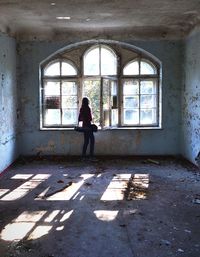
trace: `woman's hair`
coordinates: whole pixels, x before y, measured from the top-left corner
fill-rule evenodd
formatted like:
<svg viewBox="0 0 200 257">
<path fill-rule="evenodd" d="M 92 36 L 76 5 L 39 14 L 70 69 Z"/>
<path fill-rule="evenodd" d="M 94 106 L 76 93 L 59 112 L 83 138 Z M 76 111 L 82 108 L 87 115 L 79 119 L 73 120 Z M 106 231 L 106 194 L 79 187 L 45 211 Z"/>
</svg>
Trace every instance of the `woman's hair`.
<svg viewBox="0 0 200 257">
<path fill-rule="evenodd" d="M 82 107 L 87 107 L 89 104 L 89 99 L 86 97 L 85 96 L 82 100 Z"/>
</svg>

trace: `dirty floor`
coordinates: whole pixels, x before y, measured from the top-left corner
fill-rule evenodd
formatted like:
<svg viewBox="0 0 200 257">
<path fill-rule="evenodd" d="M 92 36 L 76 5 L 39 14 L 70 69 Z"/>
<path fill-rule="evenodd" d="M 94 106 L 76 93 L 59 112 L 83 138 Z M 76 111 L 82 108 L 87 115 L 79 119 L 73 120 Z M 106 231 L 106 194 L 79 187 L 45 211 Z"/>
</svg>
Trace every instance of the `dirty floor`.
<svg viewBox="0 0 200 257">
<path fill-rule="evenodd" d="M 184 162 L 174 158 L 162 159 L 132 159 L 118 158 L 100 159 L 96 162 L 77 160 L 50 160 L 44 159 L 38 160 L 23 159 L 0 176 L 0 257 L 7 257 L 177 257 L 200 257 L 200 173 L 196 168 Z"/>
</svg>

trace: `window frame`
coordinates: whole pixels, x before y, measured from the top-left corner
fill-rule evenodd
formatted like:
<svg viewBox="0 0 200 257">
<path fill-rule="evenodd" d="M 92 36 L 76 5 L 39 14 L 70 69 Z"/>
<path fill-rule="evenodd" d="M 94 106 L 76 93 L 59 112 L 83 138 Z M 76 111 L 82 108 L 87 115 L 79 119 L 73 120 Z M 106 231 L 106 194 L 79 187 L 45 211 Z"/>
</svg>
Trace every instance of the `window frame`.
<svg viewBox="0 0 200 257">
<path fill-rule="evenodd" d="M 117 51 L 112 45 L 108 45 L 104 43 L 90 45 L 83 51 L 82 56 L 80 53 L 79 59 L 80 65 L 79 65 L 67 57 L 54 58 L 49 61 L 44 63 L 41 67 L 40 72 L 40 130 L 56 130 L 73 129 L 74 124 L 61 125 L 45 125 L 45 117 L 44 110 L 45 112 L 44 96 L 44 84 L 47 79 L 54 81 L 59 80 L 60 84 L 63 80 L 66 81 L 72 81 L 76 82 L 77 86 L 77 111 L 79 111 L 83 94 L 83 82 L 86 80 L 100 80 L 100 130 L 119 129 L 161 129 L 161 111 L 162 107 L 161 90 L 161 64 L 154 60 L 150 57 L 144 53 L 144 54 L 138 52 L 133 49 L 128 49 L 137 55 L 137 57 L 131 58 L 122 63 L 121 62 L 121 56 L 123 49 Z M 124 117 L 123 84 L 125 80 L 138 80 L 140 85 L 140 81 L 151 79 L 156 81 L 156 90 L 157 88 L 156 97 L 156 124 L 124 124 Z M 104 127 L 103 112 L 103 79 L 107 79 L 116 81 L 117 87 L 117 100 L 118 122 L 117 126 Z M 99 46 L 99 75 L 84 75 L 84 58 L 86 54 Z M 101 75 L 101 48 L 103 47 L 112 52 L 116 59 L 116 75 Z M 123 71 L 126 66 L 133 61 L 137 60 L 139 64 L 139 75 L 124 75 Z M 60 76 L 45 76 L 44 73 L 45 69 L 51 65 L 56 62 L 60 62 Z M 62 62 L 66 62 L 71 65 L 76 70 L 77 74 L 72 76 L 62 75 L 61 76 Z M 142 61 L 152 65 L 156 72 L 156 74 L 140 74 Z M 110 110 L 109 119 L 112 115 L 112 109 Z M 78 112 L 77 114 L 77 124 L 78 122 Z M 141 107 L 137 110 L 140 112 Z M 63 94 L 60 94 L 61 99 Z M 141 95 L 139 91 L 139 98 Z M 62 118 L 62 112 L 61 115 Z"/>
<path fill-rule="evenodd" d="M 79 105 L 79 97 L 80 99 L 79 92 L 80 85 L 79 82 L 79 74 L 78 70 L 76 66 L 71 60 L 64 58 L 58 58 L 60 59 L 55 59 L 49 62 L 41 68 L 41 77 L 40 98 L 40 129 L 61 129 L 66 128 L 71 129 L 76 124 L 71 124 L 63 125 L 62 122 L 62 118 L 63 110 L 62 106 L 60 106 L 60 124 L 53 124 L 49 125 L 45 124 L 45 109 L 46 111 L 45 104 L 45 96 L 44 92 L 45 88 L 45 83 L 46 81 L 50 81 L 52 82 L 56 81 L 60 83 L 60 96 L 59 94 L 60 100 L 60 104 L 61 104 L 63 95 L 61 91 L 62 89 L 62 82 L 65 81 L 75 82 L 77 86 L 77 113 L 78 115 Z M 60 75 L 51 76 L 45 75 L 44 74 L 45 69 L 46 69 L 53 64 L 59 62 L 60 64 Z M 65 62 L 71 65 L 75 69 L 77 74 L 72 76 L 72 75 L 66 76 L 68 75 L 61 75 L 62 67 L 62 62 Z"/>
</svg>

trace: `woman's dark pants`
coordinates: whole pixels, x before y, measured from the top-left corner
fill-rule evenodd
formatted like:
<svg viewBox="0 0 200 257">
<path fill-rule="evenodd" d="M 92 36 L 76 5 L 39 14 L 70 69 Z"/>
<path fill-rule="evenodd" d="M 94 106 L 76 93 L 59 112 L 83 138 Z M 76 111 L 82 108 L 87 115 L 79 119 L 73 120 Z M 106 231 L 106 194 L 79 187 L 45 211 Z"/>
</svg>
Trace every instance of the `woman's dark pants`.
<svg viewBox="0 0 200 257">
<path fill-rule="evenodd" d="M 84 142 L 82 152 L 82 156 L 85 157 L 86 155 L 87 148 L 90 141 L 90 156 L 92 157 L 94 154 L 94 146 L 95 140 L 94 136 L 93 131 L 85 131 L 84 134 Z"/>
</svg>

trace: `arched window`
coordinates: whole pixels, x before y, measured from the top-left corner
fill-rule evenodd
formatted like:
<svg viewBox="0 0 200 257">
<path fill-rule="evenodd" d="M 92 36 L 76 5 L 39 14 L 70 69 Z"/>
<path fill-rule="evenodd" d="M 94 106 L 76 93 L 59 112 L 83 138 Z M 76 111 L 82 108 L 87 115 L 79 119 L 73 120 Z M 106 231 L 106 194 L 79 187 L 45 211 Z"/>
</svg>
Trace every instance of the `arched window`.
<svg viewBox="0 0 200 257">
<path fill-rule="evenodd" d="M 106 46 L 102 45 L 98 45 L 98 46 L 93 47 L 86 52 L 84 56 L 84 75 L 93 75 L 91 76 L 99 75 L 103 76 L 104 75 L 117 75 L 117 59 L 116 55 L 113 50 Z"/>
<path fill-rule="evenodd" d="M 43 69 L 43 79 L 42 83 L 43 95 L 42 101 L 43 119 L 43 127 L 58 127 L 67 126 L 71 127 L 77 123 L 78 105 L 78 98 L 77 77 L 76 79 L 77 74 L 77 70 L 75 66 L 69 61 L 65 60 L 60 60 L 46 65 Z"/>
<path fill-rule="evenodd" d="M 81 99 L 85 96 L 90 99 L 90 106 L 92 107 L 93 121 L 101 128 L 123 128 L 127 127 L 131 128 L 140 127 L 160 127 L 161 92 L 160 83 L 160 64 L 141 50 L 134 51 L 132 48 L 128 49 L 127 46 L 112 44 L 99 44 L 91 45 L 89 42 L 87 46 L 84 45 L 76 46 L 70 50 L 64 51 L 55 55 L 49 62 L 41 66 L 41 108 L 42 112 L 41 119 L 41 128 L 72 128 L 78 123 L 78 114 L 81 104 Z"/>
<path fill-rule="evenodd" d="M 156 66 L 152 64 L 149 60 L 141 59 L 133 60 L 127 64 L 125 66 L 123 70 L 124 79 L 123 80 L 123 109 L 123 125 L 132 126 L 155 126 L 158 122 L 159 98 L 158 91 L 158 72 Z"/>
</svg>

